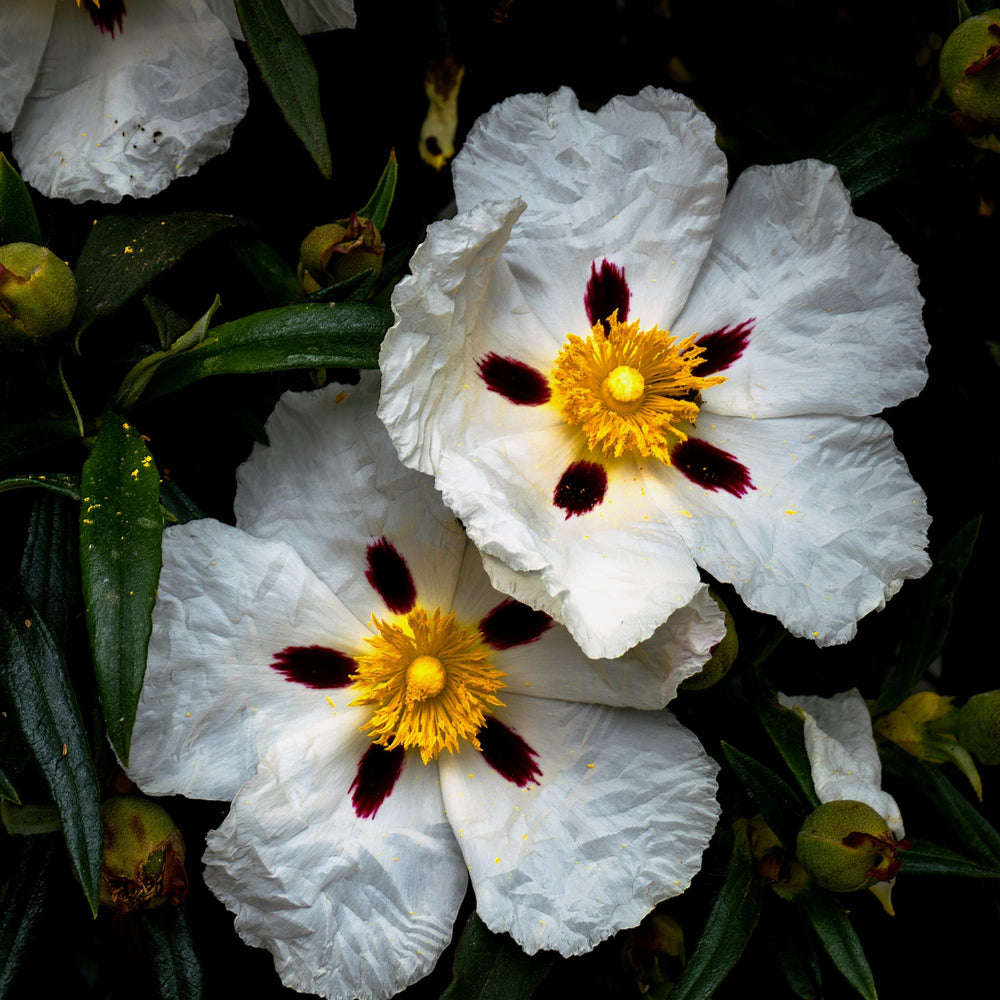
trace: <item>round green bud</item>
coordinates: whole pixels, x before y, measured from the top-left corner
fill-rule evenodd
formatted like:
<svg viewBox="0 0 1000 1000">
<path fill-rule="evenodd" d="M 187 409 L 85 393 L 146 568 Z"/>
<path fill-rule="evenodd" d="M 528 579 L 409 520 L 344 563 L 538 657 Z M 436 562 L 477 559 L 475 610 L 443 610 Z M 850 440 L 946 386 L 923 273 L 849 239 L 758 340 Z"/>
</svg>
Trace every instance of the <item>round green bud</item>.
<svg viewBox="0 0 1000 1000">
<path fill-rule="evenodd" d="M 371 220 L 353 213 L 350 218 L 317 227 L 308 234 L 301 244 L 298 273 L 301 286 L 307 294 L 347 279 L 365 270 L 373 270 L 377 276 L 381 271 L 384 248 L 379 232 Z"/>
<path fill-rule="evenodd" d="M 715 593 L 710 591 L 710 595 L 724 614 L 726 634 L 712 649 L 710 658 L 703 666 L 699 672 L 681 682 L 679 686 L 681 690 L 702 690 L 711 687 L 723 679 L 731 668 L 738 654 L 739 644 L 734 619 L 725 604 Z"/>
<path fill-rule="evenodd" d="M 76 282 L 68 265 L 47 248 L 27 243 L 11 243 L 0 247 L 0 340 L 4 345 L 20 349 L 42 342 L 65 329 L 70 323 L 76 310 L 77 298 Z"/>
<path fill-rule="evenodd" d="M 1000 689 L 972 696 L 962 707 L 959 713 L 959 743 L 974 755 L 983 765 L 993 765 L 1000 764 Z"/>
<path fill-rule="evenodd" d="M 182 836 L 168 813 L 153 801 L 138 795 L 126 795 L 107 800 L 101 806 L 101 817 L 104 840 L 104 856 L 100 900 L 101 904 L 124 914 L 139 908 L 148 909 L 158 906 L 168 900 L 176 904 L 182 902 L 187 892 L 187 878 L 184 866 L 185 850 Z"/>
<path fill-rule="evenodd" d="M 822 804 L 807 817 L 797 837 L 796 850 L 798 858 L 813 881 L 822 888 L 838 892 L 854 892 L 868 887 L 879 881 L 889 881 L 902 866 L 895 856 L 899 845 L 888 828 L 886 820 L 868 804 L 852 800 L 837 800 Z"/>
<path fill-rule="evenodd" d="M 1000 9 L 994 9 L 963 20 L 945 42 L 941 50 L 939 64 L 943 88 L 960 112 L 970 118 L 986 124 L 1000 124 Z"/>
</svg>

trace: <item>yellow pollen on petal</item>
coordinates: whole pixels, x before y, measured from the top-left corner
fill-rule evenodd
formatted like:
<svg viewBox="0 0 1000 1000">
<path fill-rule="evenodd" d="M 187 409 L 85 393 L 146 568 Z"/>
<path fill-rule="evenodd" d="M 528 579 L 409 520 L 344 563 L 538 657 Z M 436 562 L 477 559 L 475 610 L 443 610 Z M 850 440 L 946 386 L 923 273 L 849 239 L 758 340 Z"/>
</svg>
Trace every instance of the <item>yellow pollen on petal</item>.
<svg viewBox="0 0 1000 1000">
<path fill-rule="evenodd" d="M 492 650 L 483 642 L 477 628 L 457 625 L 454 611 L 446 615 L 417 606 L 404 620 L 387 621 L 372 617 L 378 634 L 366 639 L 372 650 L 357 658 L 357 667 L 351 678 L 357 695 L 350 705 L 371 705 L 375 710 L 360 730 L 385 749 L 418 748 L 425 765 L 444 750 L 456 754 L 463 740 L 480 750 L 478 733 L 493 709 L 504 705 L 495 694 L 506 686 L 501 678 L 507 676 L 491 664 Z"/>
<path fill-rule="evenodd" d="M 701 391 L 726 381 L 723 375 L 699 376 L 694 373 L 704 354 L 704 348 L 695 344 L 696 335 L 680 340 L 655 326 L 642 330 L 639 321 L 619 323 L 615 312 L 605 321 L 595 325 L 586 340 L 570 333 L 552 367 L 554 398 L 566 422 L 581 426 L 589 447 L 615 457 L 634 452 L 670 463 L 670 450 L 688 437 L 682 427 L 694 422 L 699 412 Z"/>
</svg>

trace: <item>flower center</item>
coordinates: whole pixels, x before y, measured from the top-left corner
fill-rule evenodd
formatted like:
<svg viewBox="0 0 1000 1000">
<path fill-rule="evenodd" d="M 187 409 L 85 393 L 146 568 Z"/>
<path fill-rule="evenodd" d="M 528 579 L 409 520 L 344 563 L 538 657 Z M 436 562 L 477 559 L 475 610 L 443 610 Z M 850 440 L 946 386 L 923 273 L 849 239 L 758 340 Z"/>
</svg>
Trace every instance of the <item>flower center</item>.
<svg viewBox="0 0 1000 1000">
<path fill-rule="evenodd" d="M 641 330 L 638 322 L 618 323 L 617 312 L 594 326 L 586 340 L 570 333 L 553 366 L 552 379 L 556 388 L 556 400 L 566 421 L 581 426 L 589 447 L 617 457 L 635 451 L 644 456 L 653 456 L 669 465 L 671 448 L 688 437 L 680 425 L 693 423 L 699 411 L 700 390 L 725 382 L 725 376 L 698 377 L 695 373 L 705 349 L 695 344 L 697 334 L 680 341 L 657 327 Z"/>
<path fill-rule="evenodd" d="M 456 625 L 454 612 L 444 615 L 438 608 L 431 614 L 419 605 L 401 621 L 389 622 L 372 617 L 379 634 L 366 639 L 372 650 L 357 658 L 357 668 L 351 678 L 358 695 L 350 704 L 375 706 L 372 716 L 361 729 L 385 749 L 418 748 L 425 765 L 443 751 L 458 752 L 462 739 L 481 750 L 477 734 L 494 707 L 504 705 L 494 694 L 503 688 L 504 673 L 494 668 L 489 659 L 491 651 L 477 631 Z"/>
</svg>

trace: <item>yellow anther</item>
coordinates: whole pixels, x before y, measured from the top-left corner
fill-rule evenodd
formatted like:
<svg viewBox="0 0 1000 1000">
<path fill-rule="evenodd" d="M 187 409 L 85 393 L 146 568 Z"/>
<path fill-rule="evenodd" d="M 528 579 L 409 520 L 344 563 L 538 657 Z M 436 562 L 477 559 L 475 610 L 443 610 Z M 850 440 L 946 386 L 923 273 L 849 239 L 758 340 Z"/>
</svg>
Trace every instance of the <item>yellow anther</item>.
<svg viewBox="0 0 1000 1000">
<path fill-rule="evenodd" d="M 415 658 L 407 668 L 406 677 L 406 695 L 407 701 L 424 701 L 438 694 L 443 688 L 448 677 L 440 660 L 433 656 L 421 655 Z"/>
</svg>

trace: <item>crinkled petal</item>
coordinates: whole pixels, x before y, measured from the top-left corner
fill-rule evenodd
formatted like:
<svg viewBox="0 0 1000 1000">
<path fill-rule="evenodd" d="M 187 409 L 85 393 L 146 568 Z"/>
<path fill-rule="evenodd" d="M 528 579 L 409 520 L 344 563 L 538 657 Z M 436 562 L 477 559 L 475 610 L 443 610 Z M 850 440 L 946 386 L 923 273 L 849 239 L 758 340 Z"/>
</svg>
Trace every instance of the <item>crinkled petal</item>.
<svg viewBox="0 0 1000 1000">
<path fill-rule="evenodd" d="M 508 932 L 529 953 L 548 948 L 567 956 L 583 953 L 622 928 L 636 925 L 658 902 L 683 892 L 698 869 L 720 813 L 715 799 L 717 767 L 690 733 L 667 712 L 644 712 L 513 696 L 497 717 L 517 732 L 536 753 L 541 778 L 520 788 L 500 775 L 476 751 L 465 748 L 459 756 L 438 760 L 446 811 L 470 870 L 480 916 L 494 932 Z"/>
<path fill-rule="evenodd" d="M 3 7 L 3 28 L 0 32 L 0 132 L 6 132 L 12 129 L 27 95 L 33 86 L 40 62 L 48 41 L 56 0 L 5 0 Z"/>
<path fill-rule="evenodd" d="M 921 576 L 930 565 L 925 549 L 928 520 L 923 493 L 910 476 L 903 459 L 893 444 L 891 429 L 880 419 L 814 416 L 759 420 L 703 414 L 693 435 L 730 454 L 747 467 L 755 488 L 738 497 L 723 489 L 708 491 L 672 468 L 662 469 L 663 486 L 656 494 L 677 531 L 685 538 L 700 565 L 721 581 L 732 583 L 746 604 L 754 610 L 776 615 L 794 635 L 813 638 L 820 646 L 845 642 L 855 635 L 857 619 L 884 606 L 905 580 Z"/>
<path fill-rule="evenodd" d="M 893 834 L 898 838 L 905 836 L 900 809 L 891 795 L 881 790 L 881 764 L 872 731 L 871 717 L 866 704 L 856 687 L 828 698 L 812 695 L 786 695 L 779 692 L 779 701 L 786 707 L 794 710 L 803 718 L 805 744 L 810 763 L 813 784 L 820 802 L 851 800 L 865 802 L 886 819 Z"/>
<path fill-rule="evenodd" d="M 204 162 L 227 149 L 235 127 L 247 110 L 247 75 L 223 24 L 210 13 L 202 0 L 129 0 L 122 30 L 113 36 L 97 29 L 89 17 L 72 2 L 57 3 L 50 38 L 33 88 L 25 101 L 13 133 L 13 150 L 25 180 L 49 197 L 65 197 L 76 204 L 91 199 L 117 204 L 125 194 L 143 198 L 163 190 L 174 178 L 193 174 Z"/>
<path fill-rule="evenodd" d="M 743 356 L 722 373 L 728 381 L 704 392 L 705 410 L 758 417 L 813 413 L 860 415 L 876 413 L 918 393 L 926 380 L 924 358 L 929 348 L 922 321 L 916 267 L 878 224 L 854 216 L 847 191 L 833 166 L 811 160 L 776 166 L 747 168 L 727 196 L 718 229 L 691 296 L 673 330 L 676 335 L 704 334 L 751 319 L 755 320 Z"/>
<path fill-rule="evenodd" d="M 283 5 L 293 24 L 301 35 L 341 28 L 354 28 L 356 21 L 353 0 L 283 0 Z M 233 38 L 240 40 L 244 38 L 235 7 L 234 0 L 203 0 L 206 4 L 225 25 Z"/>
<path fill-rule="evenodd" d="M 374 408 L 378 393 L 378 374 L 365 372 L 358 387 L 332 385 L 309 393 L 288 393 L 281 398 L 266 425 L 270 446 L 256 446 L 247 462 L 238 470 L 235 508 L 238 526 L 255 536 L 285 540 L 359 618 L 368 621 L 373 611 L 383 616 L 389 611 L 366 578 L 367 547 L 384 536 L 404 558 L 415 585 L 417 600 L 428 607 L 451 607 L 466 540 L 459 524 L 443 504 L 430 478 L 402 467 Z"/>
<path fill-rule="evenodd" d="M 668 327 L 680 311 L 708 249 L 725 194 L 726 160 L 714 141 L 714 125 L 686 96 L 649 87 L 633 97 L 615 97 L 595 114 L 580 109 L 573 91 L 565 88 L 550 96 L 533 94 L 510 97 L 477 120 L 452 168 L 459 211 L 466 211 L 479 201 L 521 198 L 528 204 L 504 254 L 533 312 L 554 335 L 590 332 L 583 299 L 592 263 L 606 257 L 624 268 L 632 293 L 632 315 Z"/>
<path fill-rule="evenodd" d="M 321 645 L 354 655 L 364 650 L 363 635 L 370 634 L 284 543 L 261 540 L 206 518 L 167 529 L 164 536 L 163 562 L 144 684 L 137 712 L 128 773 L 144 791 L 156 795 L 181 794 L 197 798 L 231 799 L 240 785 L 255 773 L 260 758 L 277 738 L 302 726 L 357 727 L 359 709 L 346 709 L 351 697 L 346 691 L 315 689 L 290 681 L 271 667 L 275 654 L 289 646 Z"/>
<path fill-rule="evenodd" d="M 236 916 L 235 929 L 248 944 L 269 949 L 285 986 L 331 998 L 383 1000 L 428 974 L 451 939 L 453 924 L 468 883 L 468 873 L 444 813 L 436 767 L 421 765 L 418 754 L 409 755 L 392 790 L 372 818 L 356 816 L 349 791 L 359 761 L 370 743 L 357 732 L 346 739 L 323 726 L 280 740 L 263 759 L 258 774 L 240 790 L 223 825 L 209 835 L 204 859 L 206 884 Z"/>
</svg>

